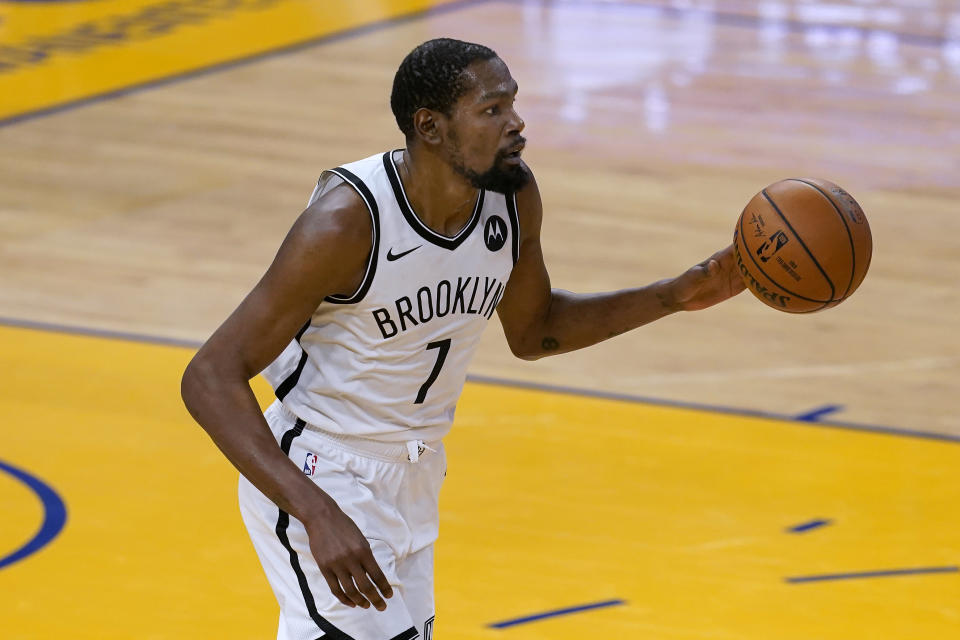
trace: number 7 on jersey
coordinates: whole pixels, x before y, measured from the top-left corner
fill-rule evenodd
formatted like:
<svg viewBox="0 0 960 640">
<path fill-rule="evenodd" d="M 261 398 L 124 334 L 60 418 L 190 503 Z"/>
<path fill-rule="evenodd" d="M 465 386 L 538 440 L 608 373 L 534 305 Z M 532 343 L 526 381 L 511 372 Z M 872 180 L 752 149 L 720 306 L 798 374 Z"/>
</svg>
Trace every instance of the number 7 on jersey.
<svg viewBox="0 0 960 640">
<path fill-rule="evenodd" d="M 427 392 L 437 379 L 439 375 L 451 345 L 451 339 L 447 339 L 428 343 L 425 350 L 438 349 L 437 359 L 431 372 L 427 379 L 420 388 L 414 404 L 420 404 L 424 402 Z"/>
</svg>

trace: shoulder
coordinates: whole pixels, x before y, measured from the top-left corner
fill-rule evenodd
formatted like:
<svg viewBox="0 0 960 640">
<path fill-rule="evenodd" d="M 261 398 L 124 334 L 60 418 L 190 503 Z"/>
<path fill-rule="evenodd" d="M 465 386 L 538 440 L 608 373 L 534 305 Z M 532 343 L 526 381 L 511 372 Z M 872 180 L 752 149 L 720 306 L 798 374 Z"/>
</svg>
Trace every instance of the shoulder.
<svg viewBox="0 0 960 640">
<path fill-rule="evenodd" d="M 327 245 L 332 241 L 339 245 L 344 245 L 348 248 L 370 248 L 373 227 L 370 213 L 366 203 L 354 187 L 335 174 L 325 173 L 317 184 L 320 193 L 294 223 L 291 233 L 309 245 L 318 246 Z"/>
<path fill-rule="evenodd" d="M 354 291 L 362 276 L 373 247 L 373 228 L 371 216 L 364 202 L 350 184 L 341 181 L 322 186 L 326 187 L 300 215 L 293 224 L 282 244 L 268 273 L 270 282 L 285 288 L 293 286 L 315 289 L 320 297 Z"/>
</svg>

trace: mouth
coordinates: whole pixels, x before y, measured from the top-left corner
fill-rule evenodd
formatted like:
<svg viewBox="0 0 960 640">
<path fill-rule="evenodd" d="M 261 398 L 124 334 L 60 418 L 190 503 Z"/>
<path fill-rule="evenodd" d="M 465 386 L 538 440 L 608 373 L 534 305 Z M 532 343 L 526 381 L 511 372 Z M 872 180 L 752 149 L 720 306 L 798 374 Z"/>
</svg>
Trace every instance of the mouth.
<svg viewBox="0 0 960 640">
<path fill-rule="evenodd" d="M 504 156 L 506 160 L 514 162 L 519 162 L 521 154 L 525 147 L 525 140 L 524 140 L 506 149 L 504 153 Z"/>
</svg>

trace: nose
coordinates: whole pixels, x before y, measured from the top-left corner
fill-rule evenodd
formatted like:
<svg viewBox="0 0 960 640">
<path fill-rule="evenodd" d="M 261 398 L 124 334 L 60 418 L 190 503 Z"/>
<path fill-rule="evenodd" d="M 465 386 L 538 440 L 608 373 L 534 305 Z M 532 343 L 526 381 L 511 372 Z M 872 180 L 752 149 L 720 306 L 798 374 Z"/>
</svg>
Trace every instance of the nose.
<svg viewBox="0 0 960 640">
<path fill-rule="evenodd" d="M 520 133 L 525 127 L 525 123 L 518 113 L 515 109 L 511 109 L 511 118 L 508 124 L 508 133 L 512 135 Z"/>
</svg>

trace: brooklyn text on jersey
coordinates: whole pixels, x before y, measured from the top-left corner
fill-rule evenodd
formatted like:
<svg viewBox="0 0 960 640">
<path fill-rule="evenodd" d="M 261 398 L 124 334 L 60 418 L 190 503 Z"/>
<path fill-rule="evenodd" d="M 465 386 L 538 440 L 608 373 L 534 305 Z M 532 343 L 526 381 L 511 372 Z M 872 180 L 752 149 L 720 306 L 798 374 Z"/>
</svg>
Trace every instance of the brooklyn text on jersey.
<svg viewBox="0 0 960 640">
<path fill-rule="evenodd" d="M 384 307 L 373 309 L 372 314 L 384 339 L 388 339 L 409 328 L 428 322 L 435 318 L 442 318 L 450 314 L 478 314 L 490 319 L 504 291 L 504 285 L 498 278 L 489 276 L 474 276 L 472 277 L 458 277 L 455 285 L 448 280 L 442 280 L 433 287 L 422 286 L 412 298 L 406 295 L 394 300 L 395 314 L 391 314 L 391 310 Z"/>
</svg>

